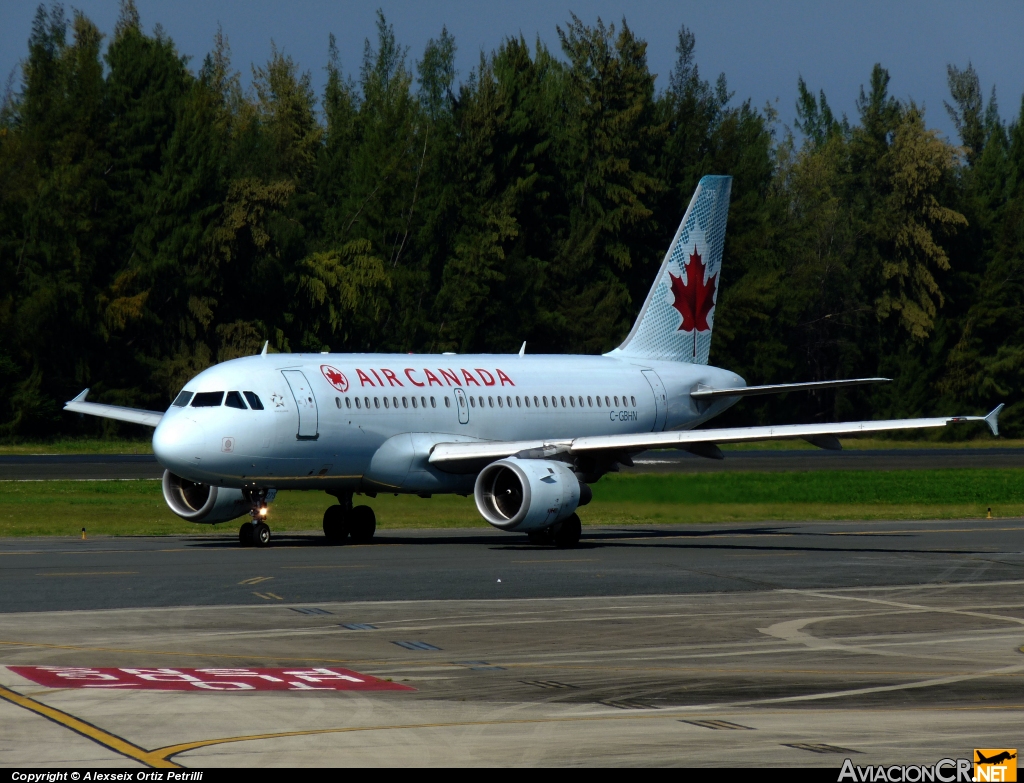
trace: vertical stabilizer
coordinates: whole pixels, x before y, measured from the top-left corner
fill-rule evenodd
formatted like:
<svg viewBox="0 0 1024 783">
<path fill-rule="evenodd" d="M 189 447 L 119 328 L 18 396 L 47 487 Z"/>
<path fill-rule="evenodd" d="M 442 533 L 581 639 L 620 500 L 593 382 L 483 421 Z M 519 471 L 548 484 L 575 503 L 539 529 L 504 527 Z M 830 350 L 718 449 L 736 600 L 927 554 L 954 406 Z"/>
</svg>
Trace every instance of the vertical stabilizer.
<svg viewBox="0 0 1024 783">
<path fill-rule="evenodd" d="M 728 176 L 705 176 L 700 181 L 643 306 L 631 331 L 623 343 L 607 355 L 628 358 L 678 361 L 707 365 L 720 279 L 720 272 L 732 178 Z"/>
</svg>

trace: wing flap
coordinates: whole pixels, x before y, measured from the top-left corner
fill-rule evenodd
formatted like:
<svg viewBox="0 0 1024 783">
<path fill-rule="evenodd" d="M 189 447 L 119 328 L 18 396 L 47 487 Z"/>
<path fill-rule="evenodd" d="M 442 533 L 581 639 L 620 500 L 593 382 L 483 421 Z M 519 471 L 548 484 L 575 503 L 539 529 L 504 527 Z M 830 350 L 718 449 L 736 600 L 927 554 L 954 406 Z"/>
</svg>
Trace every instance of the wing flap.
<svg viewBox="0 0 1024 783">
<path fill-rule="evenodd" d="M 90 389 L 86 389 L 64 406 L 64 410 L 77 413 L 90 415 L 154 427 L 158 425 L 163 417 L 162 413 L 138 409 L 88 402 L 84 401 Z"/>
</svg>

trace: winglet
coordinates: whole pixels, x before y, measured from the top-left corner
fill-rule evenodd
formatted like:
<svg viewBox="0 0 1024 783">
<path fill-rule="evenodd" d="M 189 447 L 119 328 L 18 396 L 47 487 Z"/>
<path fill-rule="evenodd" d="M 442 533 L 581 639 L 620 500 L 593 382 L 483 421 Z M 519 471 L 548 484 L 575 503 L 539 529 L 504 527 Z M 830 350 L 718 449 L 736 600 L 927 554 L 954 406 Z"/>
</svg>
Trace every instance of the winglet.
<svg viewBox="0 0 1024 783">
<path fill-rule="evenodd" d="M 84 402 L 90 390 L 89 388 L 85 388 L 83 391 L 72 400 L 67 403 L 68 404 L 79 402 Z"/>
<path fill-rule="evenodd" d="M 998 436 L 998 417 L 1005 406 L 1003 404 L 999 404 L 996 408 L 991 411 L 988 415 L 984 417 L 984 421 L 988 426 L 994 436 Z"/>
<path fill-rule="evenodd" d="M 519 356 L 522 357 L 524 356 L 526 347 L 526 341 L 524 341 L 518 353 Z"/>
<path fill-rule="evenodd" d="M 266 340 L 260 355 L 265 357 L 267 354 L 269 342 L 269 340 Z"/>
</svg>

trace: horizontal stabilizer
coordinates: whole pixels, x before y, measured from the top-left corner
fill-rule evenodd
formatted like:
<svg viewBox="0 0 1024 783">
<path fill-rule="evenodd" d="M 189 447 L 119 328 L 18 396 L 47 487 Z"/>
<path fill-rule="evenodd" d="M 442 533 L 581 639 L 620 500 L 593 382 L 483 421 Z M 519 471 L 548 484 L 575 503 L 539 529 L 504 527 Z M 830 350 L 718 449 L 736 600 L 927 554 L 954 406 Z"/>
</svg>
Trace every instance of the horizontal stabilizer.
<svg viewBox="0 0 1024 783">
<path fill-rule="evenodd" d="M 85 402 L 89 389 L 87 388 L 64 406 L 64 410 L 77 413 L 90 415 L 154 427 L 158 425 L 163 417 L 162 413 L 133 408 Z"/>
<path fill-rule="evenodd" d="M 890 378 L 867 378 L 785 384 L 779 384 L 718 389 L 700 385 L 690 394 L 693 399 L 703 400 L 730 397 L 750 396 L 783 393 L 793 391 L 810 391 L 822 389 L 840 388 L 877 383 L 890 382 Z"/>
</svg>

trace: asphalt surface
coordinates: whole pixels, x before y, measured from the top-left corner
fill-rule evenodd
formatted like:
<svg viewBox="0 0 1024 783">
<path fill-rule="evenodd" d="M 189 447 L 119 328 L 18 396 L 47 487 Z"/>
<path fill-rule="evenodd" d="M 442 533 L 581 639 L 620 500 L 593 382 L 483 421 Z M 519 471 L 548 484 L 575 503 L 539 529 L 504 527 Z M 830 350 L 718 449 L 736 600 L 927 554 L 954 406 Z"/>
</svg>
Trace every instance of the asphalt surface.
<svg viewBox="0 0 1024 783">
<path fill-rule="evenodd" d="M 724 460 L 714 460 L 674 451 L 645 452 L 636 456 L 634 468 L 625 468 L 624 472 L 673 472 L 694 473 L 724 471 L 761 472 L 827 470 L 894 470 L 917 469 L 1004 468 L 1024 467 L 1024 448 L 938 449 L 847 450 L 839 452 L 815 450 L 778 451 L 774 450 L 728 451 Z M 0 480 L 81 480 L 158 479 L 164 473 L 153 455 L 0 455 Z"/>
<path fill-rule="evenodd" d="M 269 549 L 240 549 L 230 535 L 148 538 L 0 539 L 0 766 L 276 766 L 627 765 L 822 766 L 837 771 L 847 756 L 857 764 L 933 764 L 941 758 L 970 758 L 973 748 L 1018 747 L 1024 716 L 1024 597 L 1024 519 L 950 521 L 801 523 L 587 529 L 580 549 L 555 551 L 497 531 L 382 532 L 374 545 L 330 547 L 316 534 L 274 538 Z M 111 690 L 39 686 L 5 666 L 65 667 L 118 667 L 162 671 L 153 678 L 176 678 L 177 667 L 215 668 L 281 667 L 291 673 L 334 666 L 396 682 L 416 690 L 397 692 Z"/>
<path fill-rule="evenodd" d="M 262 604 L 271 601 L 463 600 L 614 596 L 925 584 L 962 579 L 1002 580 L 1024 578 L 1024 519 L 799 523 L 585 528 L 580 548 L 568 551 L 530 545 L 524 536 L 488 530 L 379 531 L 374 543 L 366 546 L 329 546 L 321 533 L 275 535 L 268 549 L 240 548 L 233 530 L 206 536 L 97 538 L 93 539 L 41 538 L 0 540 L 0 612 L 83 610 L 191 605 Z"/>
</svg>

